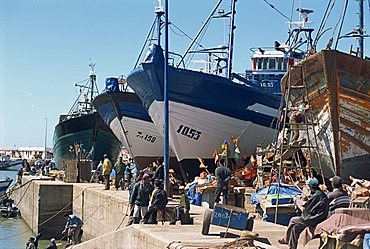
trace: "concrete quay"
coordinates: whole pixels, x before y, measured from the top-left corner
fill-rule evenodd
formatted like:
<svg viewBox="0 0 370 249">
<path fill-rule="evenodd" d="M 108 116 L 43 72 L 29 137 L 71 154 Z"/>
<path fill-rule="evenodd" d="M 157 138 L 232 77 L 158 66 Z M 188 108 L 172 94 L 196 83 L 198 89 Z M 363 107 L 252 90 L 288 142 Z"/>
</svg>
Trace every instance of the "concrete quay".
<svg viewBox="0 0 370 249">
<path fill-rule="evenodd" d="M 60 240 L 65 221 L 62 214 L 71 211 L 83 219 L 84 225 L 83 243 L 73 247 L 77 249 L 98 248 L 205 248 L 235 248 L 224 246 L 233 241 L 240 235 L 241 231 L 230 229 L 228 238 L 220 237 L 227 229 L 222 227 L 211 225 L 210 234 L 206 236 L 201 234 L 203 214 L 206 208 L 192 205 L 190 213 L 194 220 L 194 225 L 180 225 L 178 221 L 176 225 L 163 224 L 153 225 L 139 224 L 125 227 L 128 220 L 128 191 L 104 190 L 102 184 L 86 183 L 67 183 L 25 176 L 22 180 L 21 187 L 13 191 L 11 196 L 20 209 L 23 218 L 35 233 L 41 232 L 44 239 L 55 238 Z M 263 221 L 255 220 L 253 231 L 258 233 L 259 237 L 254 244 L 262 248 L 287 248 L 287 246 L 281 245 L 276 241 L 286 233 L 286 227 Z M 300 248 L 318 248 L 319 241 L 316 239 L 303 246 L 300 239 Z"/>
</svg>

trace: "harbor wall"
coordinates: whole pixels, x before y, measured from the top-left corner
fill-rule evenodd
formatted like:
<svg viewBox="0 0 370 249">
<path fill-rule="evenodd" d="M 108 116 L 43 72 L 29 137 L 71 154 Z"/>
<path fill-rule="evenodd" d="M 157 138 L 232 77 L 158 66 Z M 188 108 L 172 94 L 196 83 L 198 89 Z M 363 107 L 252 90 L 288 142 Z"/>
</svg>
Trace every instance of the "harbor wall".
<svg viewBox="0 0 370 249">
<path fill-rule="evenodd" d="M 104 187 L 100 184 L 86 183 L 66 183 L 59 181 L 50 181 L 50 178 L 42 178 L 26 176 L 22 178 L 22 184 L 15 187 L 11 194 L 11 197 L 20 210 L 22 217 L 35 234 L 42 232 L 42 239 L 49 239 L 53 238 L 58 239 L 62 237 L 61 233 L 64 228 L 66 220 L 63 216 L 66 213 L 73 213 L 80 217 L 84 222 L 83 231 L 84 229 L 83 240 L 85 241 L 123 228 L 127 224 L 129 211 L 128 196 L 127 191 L 100 191 Z"/>
<path fill-rule="evenodd" d="M 72 211 L 72 197 L 73 185 L 60 182 L 50 181 L 50 178 L 39 179 L 38 177 L 24 176 L 21 185 L 14 188 L 11 193 L 11 197 L 20 210 L 22 217 L 35 234 L 40 233 L 42 234 L 43 239 L 49 239 L 53 237 L 59 239 L 62 237 L 61 232 L 66 222 L 63 213 Z"/>
<path fill-rule="evenodd" d="M 83 239 L 84 241 L 104 235 L 122 228 L 127 224 L 129 212 L 129 208 L 127 191 L 108 191 L 102 192 L 103 185 L 90 184 L 74 184 L 73 189 L 73 213 L 80 217 L 84 221 L 83 231 L 84 229 Z"/>
</svg>

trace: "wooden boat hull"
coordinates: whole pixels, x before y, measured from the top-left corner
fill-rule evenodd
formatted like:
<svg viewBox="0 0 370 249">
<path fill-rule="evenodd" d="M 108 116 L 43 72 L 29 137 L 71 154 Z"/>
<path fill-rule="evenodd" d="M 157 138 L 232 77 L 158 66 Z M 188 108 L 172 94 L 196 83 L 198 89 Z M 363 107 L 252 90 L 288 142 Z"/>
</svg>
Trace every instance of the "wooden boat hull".
<svg viewBox="0 0 370 249">
<path fill-rule="evenodd" d="M 307 84 L 309 102 L 314 119 L 314 126 L 317 137 L 320 157 L 325 175 L 329 177 L 335 174 L 340 175 L 347 181 L 350 175 L 359 178 L 370 178 L 370 86 L 369 82 L 370 78 L 370 61 L 358 58 L 348 54 L 333 50 L 325 50 L 313 55 L 302 61 L 295 66 L 290 68 L 288 72 L 284 77 L 282 81 L 282 89 L 285 89 L 289 81 L 292 86 L 301 86 L 303 81 Z M 302 101 L 304 97 L 299 91 L 291 90 L 291 99 L 294 106 Z M 312 158 L 317 161 L 314 166 L 318 167 L 317 158 Z M 314 135 L 311 129 L 310 136 Z M 313 136 L 309 140 L 314 141 Z"/>
</svg>

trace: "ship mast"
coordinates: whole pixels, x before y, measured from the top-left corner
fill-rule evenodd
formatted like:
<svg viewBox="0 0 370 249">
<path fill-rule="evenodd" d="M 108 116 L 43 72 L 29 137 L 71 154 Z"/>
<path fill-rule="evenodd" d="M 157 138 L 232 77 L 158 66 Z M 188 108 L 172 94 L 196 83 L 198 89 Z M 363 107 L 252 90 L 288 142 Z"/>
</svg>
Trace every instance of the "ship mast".
<svg viewBox="0 0 370 249">
<path fill-rule="evenodd" d="M 359 36 L 358 40 L 359 48 L 359 55 L 358 55 L 362 60 L 364 57 L 364 10 L 363 1 L 365 0 L 358 0 L 359 4 L 359 25 L 358 30 Z"/>
<path fill-rule="evenodd" d="M 231 10 L 230 27 L 229 41 L 228 54 L 227 73 L 226 77 L 229 79 L 231 78 L 232 68 L 233 46 L 234 48 L 234 31 L 236 27 L 234 26 L 235 20 L 235 6 L 236 0 L 231 0 L 232 2 L 231 1 L 232 7 L 231 5 Z"/>
</svg>

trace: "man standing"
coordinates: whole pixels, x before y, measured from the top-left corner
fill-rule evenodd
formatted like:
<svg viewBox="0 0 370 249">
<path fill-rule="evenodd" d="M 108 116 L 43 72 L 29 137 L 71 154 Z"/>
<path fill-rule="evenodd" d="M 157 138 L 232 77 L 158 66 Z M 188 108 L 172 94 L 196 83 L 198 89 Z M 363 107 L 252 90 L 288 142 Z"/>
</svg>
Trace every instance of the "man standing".
<svg viewBox="0 0 370 249">
<path fill-rule="evenodd" d="M 71 240 L 72 244 L 73 245 L 77 245 L 75 244 L 81 243 L 81 239 L 83 231 L 82 232 L 82 227 L 83 223 L 81 219 L 77 216 L 73 214 L 69 215 L 68 214 L 64 214 L 64 218 L 65 217 L 67 221 L 66 222 L 65 228 L 62 232 L 62 234 L 66 233 L 67 231 L 67 237 Z"/>
<path fill-rule="evenodd" d="M 120 186 L 123 191 L 124 188 L 122 182 L 124 175 L 125 169 L 126 171 L 126 166 L 123 162 L 122 160 L 122 156 L 120 156 L 114 166 L 115 172 L 116 170 L 116 174 L 115 187 L 117 191 Z"/>
<path fill-rule="evenodd" d="M 138 225 L 141 216 L 143 218 L 147 211 L 149 203 L 150 197 L 153 191 L 153 187 L 150 182 L 151 180 L 150 176 L 148 174 L 144 174 L 143 178 L 140 182 L 136 183 L 133 189 L 133 191 L 130 198 L 130 204 L 135 206 L 134 207 L 134 211 L 133 215 L 134 219 L 134 223 Z"/>
<path fill-rule="evenodd" d="M 222 159 L 218 162 L 218 166 L 215 171 L 216 181 L 215 199 L 214 200 L 215 203 L 219 203 L 221 192 L 223 196 L 223 204 L 227 204 L 228 194 L 228 185 L 231 178 L 231 170 L 227 167 L 223 165 L 224 161 L 224 159 Z"/>
<path fill-rule="evenodd" d="M 162 180 L 163 182 L 164 178 L 164 170 L 163 159 L 161 158 L 157 158 L 156 163 L 157 165 L 156 170 L 153 177 L 154 180 Z"/>
<path fill-rule="evenodd" d="M 307 181 L 307 185 L 308 185 L 311 191 L 311 197 L 303 206 L 304 209 L 301 216 L 291 218 L 287 230 L 286 237 L 278 240 L 279 244 L 288 244 L 290 249 L 295 249 L 297 248 L 299 236 L 306 227 L 314 227 L 323 221 L 327 218 L 329 206 L 328 203 L 328 199 L 326 195 L 319 187 L 319 183 L 316 178 L 312 178 Z"/>
<path fill-rule="evenodd" d="M 104 190 L 108 190 L 110 189 L 110 185 L 109 181 L 110 177 L 110 174 L 112 170 L 112 164 L 110 160 L 109 159 L 107 154 L 104 154 L 103 168 L 102 173 L 102 174 L 104 178 L 105 187 Z"/>
</svg>

